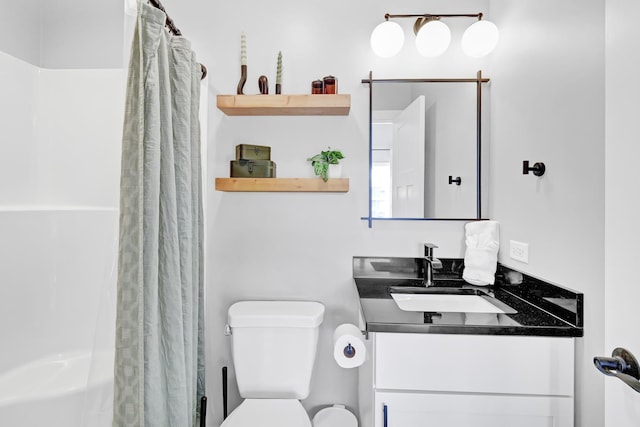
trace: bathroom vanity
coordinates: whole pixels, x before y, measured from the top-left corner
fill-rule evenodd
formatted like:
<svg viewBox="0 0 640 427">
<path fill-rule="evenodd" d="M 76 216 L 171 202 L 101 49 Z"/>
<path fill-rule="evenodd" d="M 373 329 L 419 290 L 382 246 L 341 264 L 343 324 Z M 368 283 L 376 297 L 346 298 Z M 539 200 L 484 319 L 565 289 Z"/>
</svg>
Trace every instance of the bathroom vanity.
<svg viewBox="0 0 640 427">
<path fill-rule="evenodd" d="M 360 420 L 363 427 L 471 426 L 478 427 L 569 427 L 574 425 L 574 339 L 583 335 L 582 322 L 582 295 L 499 266 L 495 286 L 479 288 L 466 284 L 461 278 L 463 265 L 460 259 L 441 259 L 444 268 L 435 272 L 433 286 L 423 288 L 424 259 L 418 258 L 354 257 L 354 281 L 360 301 L 360 327 L 366 335 L 368 359 L 359 369 Z M 473 303 L 461 309 L 457 304 L 468 296 Z"/>
</svg>

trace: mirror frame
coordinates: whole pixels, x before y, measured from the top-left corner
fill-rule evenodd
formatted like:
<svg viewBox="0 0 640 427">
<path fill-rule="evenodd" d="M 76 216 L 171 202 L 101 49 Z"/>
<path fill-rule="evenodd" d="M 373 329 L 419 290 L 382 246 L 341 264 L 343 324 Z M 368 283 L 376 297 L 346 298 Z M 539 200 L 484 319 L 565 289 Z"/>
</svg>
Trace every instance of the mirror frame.
<svg viewBox="0 0 640 427">
<path fill-rule="evenodd" d="M 482 219 L 481 200 L 482 193 L 481 186 L 481 177 L 482 167 L 481 163 L 482 141 L 482 84 L 490 82 L 490 79 L 482 76 L 482 71 L 479 70 L 475 78 L 427 78 L 421 79 L 417 78 L 413 79 L 373 79 L 373 72 L 370 70 L 368 79 L 362 79 L 361 83 L 369 85 L 369 185 L 368 216 L 360 219 L 368 221 L 368 227 L 372 228 L 374 220 L 398 220 L 405 221 L 410 220 L 419 221 L 436 220 L 463 221 L 478 220 Z M 382 84 L 389 83 L 476 83 L 476 89 L 476 190 L 476 218 L 381 218 L 372 216 L 372 198 L 373 194 L 372 185 L 373 149 L 373 83 L 378 83 Z"/>
</svg>

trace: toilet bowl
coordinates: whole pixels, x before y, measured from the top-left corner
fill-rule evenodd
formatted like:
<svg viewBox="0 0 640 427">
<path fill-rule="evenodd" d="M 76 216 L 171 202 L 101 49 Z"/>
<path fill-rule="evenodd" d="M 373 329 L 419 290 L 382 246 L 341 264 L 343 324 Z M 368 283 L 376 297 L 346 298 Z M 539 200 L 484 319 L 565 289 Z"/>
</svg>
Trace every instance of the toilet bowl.
<svg viewBox="0 0 640 427">
<path fill-rule="evenodd" d="M 227 418 L 220 427 L 248 427 L 252 426 L 269 427 L 311 427 L 312 425 L 308 415 L 299 400 L 295 399 L 245 399 Z"/>
<path fill-rule="evenodd" d="M 231 414 L 220 427 L 241 426 L 280 427 L 358 427 L 357 418 L 341 404 L 319 410 L 310 422 L 308 415 L 299 400 L 295 399 L 245 399 Z"/>
</svg>

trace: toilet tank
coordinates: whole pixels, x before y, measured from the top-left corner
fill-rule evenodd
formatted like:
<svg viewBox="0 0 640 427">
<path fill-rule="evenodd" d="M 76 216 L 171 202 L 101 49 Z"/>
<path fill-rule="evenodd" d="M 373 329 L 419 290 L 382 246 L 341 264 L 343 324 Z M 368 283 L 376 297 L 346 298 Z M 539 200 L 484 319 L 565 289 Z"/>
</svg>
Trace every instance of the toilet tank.
<svg viewBox="0 0 640 427">
<path fill-rule="evenodd" d="M 308 396 L 317 347 L 319 325 L 323 322 L 324 306 L 318 302 L 300 301 L 242 301 L 232 305 L 228 312 L 228 322 L 231 332 L 232 353 L 239 392 L 243 398 L 272 398 L 303 399 Z"/>
</svg>

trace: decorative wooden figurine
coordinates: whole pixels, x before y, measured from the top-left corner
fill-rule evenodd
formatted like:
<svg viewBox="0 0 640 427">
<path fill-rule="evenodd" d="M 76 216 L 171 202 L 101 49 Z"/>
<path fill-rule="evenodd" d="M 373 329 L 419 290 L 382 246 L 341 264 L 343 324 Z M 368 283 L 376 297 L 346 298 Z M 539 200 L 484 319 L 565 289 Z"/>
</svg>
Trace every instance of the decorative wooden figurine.
<svg viewBox="0 0 640 427">
<path fill-rule="evenodd" d="M 261 94 L 265 95 L 268 94 L 269 90 L 268 85 L 268 80 L 266 76 L 262 75 L 261 75 L 258 80 L 258 86 Z"/>
</svg>

